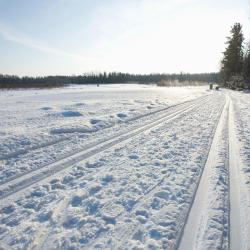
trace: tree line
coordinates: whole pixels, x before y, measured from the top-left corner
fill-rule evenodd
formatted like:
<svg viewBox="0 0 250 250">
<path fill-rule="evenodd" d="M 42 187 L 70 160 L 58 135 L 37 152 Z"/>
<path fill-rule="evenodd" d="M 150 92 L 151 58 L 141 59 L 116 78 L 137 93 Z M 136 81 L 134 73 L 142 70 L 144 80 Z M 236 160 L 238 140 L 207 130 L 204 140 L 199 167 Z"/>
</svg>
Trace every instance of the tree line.
<svg viewBox="0 0 250 250">
<path fill-rule="evenodd" d="M 231 28 L 230 32 L 230 36 L 227 37 L 227 43 L 226 41 L 227 46 L 223 54 L 223 58 L 221 62 L 220 76 L 221 80 L 223 86 L 228 88 L 235 89 L 250 88 L 250 41 L 244 44 L 244 36 L 242 30 L 242 25 L 239 23 L 235 23 Z"/>
<path fill-rule="evenodd" d="M 190 74 L 186 73 L 174 74 L 133 74 L 118 72 L 112 72 L 108 73 L 104 72 L 102 73 L 91 73 L 75 76 L 56 76 L 34 77 L 21 77 L 13 75 L 6 75 L 0 74 L 0 88 L 39 88 L 58 87 L 70 84 L 99 84 L 130 83 L 132 82 L 148 84 L 149 83 L 158 83 L 162 81 L 172 81 L 176 80 L 180 82 L 219 82 L 219 74 L 215 72 L 216 73 L 206 73 Z"/>
</svg>

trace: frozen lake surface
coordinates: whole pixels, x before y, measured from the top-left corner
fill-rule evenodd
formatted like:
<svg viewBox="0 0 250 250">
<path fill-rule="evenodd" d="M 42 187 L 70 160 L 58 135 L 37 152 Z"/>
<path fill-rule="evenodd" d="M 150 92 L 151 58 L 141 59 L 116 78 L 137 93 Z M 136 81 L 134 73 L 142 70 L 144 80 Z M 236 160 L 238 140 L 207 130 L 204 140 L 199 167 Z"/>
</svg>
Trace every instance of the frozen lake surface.
<svg viewBox="0 0 250 250">
<path fill-rule="evenodd" d="M 157 87 L 153 85 L 118 84 L 96 86 L 92 85 L 82 86 L 73 85 L 68 87 L 51 89 L 6 90 L 0 92 L 0 249 L 229 249 L 250 249 L 250 220 L 250 97 L 248 93 L 225 90 L 217 91 L 208 91 L 208 86 L 198 87 Z"/>
</svg>

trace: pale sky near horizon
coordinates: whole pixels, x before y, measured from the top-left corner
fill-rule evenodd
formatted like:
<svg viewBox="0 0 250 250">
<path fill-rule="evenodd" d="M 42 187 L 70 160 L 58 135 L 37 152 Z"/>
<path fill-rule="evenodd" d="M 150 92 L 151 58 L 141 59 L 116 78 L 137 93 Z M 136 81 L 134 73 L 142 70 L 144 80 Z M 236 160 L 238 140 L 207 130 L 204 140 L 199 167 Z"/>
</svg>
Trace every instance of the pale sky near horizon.
<svg viewBox="0 0 250 250">
<path fill-rule="evenodd" d="M 50 75 L 69 75 L 95 71 L 119 71 L 133 73 L 179 73 L 180 71 L 192 73 L 207 72 L 214 72 L 219 70 L 220 60 L 225 47 L 226 38 L 229 34 L 230 28 L 235 22 L 240 22 L 243 26 L 243 31 L 247 41 L 250 37 L 250 2 L 245 0 L 127 0 L 11 0 L 0 0 L 0 73 L 4 74 L 31 75 L 35 76 Z"/>
</svg>

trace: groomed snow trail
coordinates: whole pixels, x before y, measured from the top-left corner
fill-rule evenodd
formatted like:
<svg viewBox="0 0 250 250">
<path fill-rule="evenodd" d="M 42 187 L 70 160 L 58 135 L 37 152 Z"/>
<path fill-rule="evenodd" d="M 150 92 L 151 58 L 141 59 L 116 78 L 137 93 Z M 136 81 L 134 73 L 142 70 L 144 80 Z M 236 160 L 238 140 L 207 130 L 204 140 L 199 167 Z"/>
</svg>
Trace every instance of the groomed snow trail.
<svg viewBox="0 0 250 250">
<path fill-rule="evenodd" d="M 155 118 L 169 108 L 184 102 L 188 102 L 198 97 L 203 97 L 211 93 L 204 88 L 179 88 L 168 90 L 164 90 L 160 89 L 155 86 L 139 86 L 133 85 L 128 85 L 104 86 L 97 88 L 90 86 L 81 86 L 77 87 L 48 90 L 0 91 L 0 115 L 2 118 L 0 122 L 1 131 L 0 136 L 0 182 L 1 184 L 23 174 L 50 164 L 83 148 L 89 147 L 108 135 L 124 132 L 128 128 L 145 123 Z"/>
<path fill-rule="evenodd" d="M 250 139 L 250 114 L 249 110 L 250 104 L 249 91 L 247 92 L 230 92 L 230 97 L 232 101 L 231 111 L 233 112 L 233 124 L 232 129 L 234 129 L 235 134 L 234 141 L 235 151 L 237 155 L 235 156 L 238 160 L 237 165 L 238 175 L 240 182 L 238 185 L 238 189 L 240 192 L 240 203 L 241 211 L 240 209 L 241 225 L 242 236 L 241 234 L 242 241 L 241 244 L 242 249 L 250 249 L 250 192 Z"/>
<path fill-rule="evenodd" d="M 210 100 L 206 98 L 201 98 L 197 104 L 197 100 L 193 101 L 193 102 L 181 104 L 177 106 L 173 107 L 173 110 L 169 108 L 161 111 L 166 111 L 160 116 L 155 119 L 144 124 L 131 129 L 128 131 L 117 134 L 104 139 L 102 141 L 95 144 L 86 149 L 80 150 L 66 157 L 51 164 L 46 165 L 42 167 L 28 172 L 18 176 L 0 185 L 0 200 L 8 197 L 30 186 L 63 170 L 77 163 L 87 159 L 90 157 L 110 148 L 139 134 L 153 128 L 157 126 L 166 120 L 170 121 L 183 114 L 193 109 L 198 105 L 200 105 Z"/>
<path fill-rule="evenodd" d="M 229 127 L 230 132 L 229 143 L 229 155 L 230 177 L 230 249 L 237 249 L 241 250 L 243 244 L 243 235 L 242 228 L 243 222 L 241 217 L 242 211 L 240 204 L 240 182 L 241 182 L 239 170 L 240 161 L 239 156 L 239 152 L 237 140 L 235 135 L 234 120 L 232 104 L 230 100 Z"/>
<path fill-rule="evenodd" d="M 249 194 L 246 188 L 244 176 L 244 165 L 240 156 L 239 142 L 236 135 L 235 118 L 232 100 L 230 100 L 229 113 L 229 155 L 230 177 L 230 249 L 246 250 L 250 249 L 249 240 L 250 227 L 249 222 L 249 200 L 248 196 Z"/>
<path fill-rule="evenodd" d="M 227 129 L 226 131 L 228 120 L 229 99 L 227 96 L 226 101 L 223 109 L 214 134 L 213 141 L 210 148 L 206 163 L 199 182 L 197 184 L 197 189 L 194 190 L 194 197 L 190 207 L 190 211 L 188 214 L 187 221 L 184 227 L 183 235 L 182 235 L 179 247 L 180 250 L 197 249 L 223 249 L 228 248 L 228 244 L 225 244 L 224 233 L 227 233 L 223 230 L 217 232 L 216 239 L 214 237 L 211 243 L 205 242 L 206 231 L 208 228 L 208 221 L 213 219 L 210 213 L 211 208 L 211 195 L 214 199 L 218 194 L 215 189 L 220 185 L 219 180 L 214 188 L 211 183 L 218 173 L 214 170 L 219 166 L 221 169 L 223 163 L 227 170 L 227 155 L 223 151 L 227 150 L 228 136 Z M 228 224 L 228 221 L 223 219 L 223 214 L 220 214 L 221 220 L 218 224 L 222 224 L 222 227 L 227 226 L 224 224 Z M 226 201 L 226 203 L 222 209 L 227 213 L 225 205 L 229 205 Z M 214 204 L 215 200 L 212 201 Z"/>
<path fill-rule="evenodd" d="M 144 246 L 148 244 L 152 247 L 153 240 L 162 240 L 161 245 L 157 247 L 167 249 L 174 245 L 173 238 L 173 230 L 178 233 L 179 223 L 183 226 L 183 220 L 178 221 L 183 209 L 182 204 L 178 209 L 174 210 L 175 204 L 175 200 L 183 199 L 182 195 L 186 196 L 185 192 L 182 188 L 186 189 L 187 187 L 192 186 L 193 182 L 189 180 L 184 184 L 181 176 L 185 173 L 190 179 L 190 175 L 194 174 L 193 179 L 197 178 L 196 172 L 200 171 L 198 165 L 202 164 L 203 160 L 199 159 L 200 154 L 197 159 L 198 166 L 191 169 L 189 165 L 190 163 L 187 158 L 185 163 L 181 161 L 184 165 L 183 167 L 184 172 L 177 174 L 178 178 L 174 177 L 175 175 L 172 170 L 168 171 L 168 167 L 166 165 L 166 173 L 162 179 L 158 183 L 153 185 L 153 187 L 148 189 L 148 190 L 138 204 L 137 201 L 129 210 L 122 213 L 113 211 L 114 215 L 109 211 L 107 216 L 116 226 L 111 230 L 102 232 L 90 242 L 86 245 L 84 249 L 90 249 L 94 248 L 101 249 L 131 249 L 137 246 Z M 192 116 L 194 116 L 192 121 L 201 119 L 203 115 L 201 115 L 210 104 L 212 109 L 221 105 L 215 102 L 215 106 L 211 105 L 211 103 L 204 105 L 204 110 L 196 109 Z M 172 212 L 176 222 L 172 221 L 166 221 L 163 219 L 167 216 L 168 220 Z M 186 124 L 185 119 L 182 119 L 182 128 L 185 132 L 184 124 L 190 128 L 190 121 Z M 190 145 L 190 148 L 182 147 L 187 150 L 183 154 L 190 152 L 191 148 L 197 148 Z M 170 191 L 170 190 L 179 185 L 182 187 L 178 192 L 178 189 Z M 169 195 L 171 192 L 176 193 L 177 191 L 177 197 Z M 200 131 L 195 133 L 202 133 L 202 127 Z M 152 225 L 153 220 L 156 225 Z M 173 178 L 174 183 L 170 182 Z M 154 228 L 149 229 L 150 225 Z M 173 161 L 171 165 L 175 165 Z M 187 169 L 185 169 L 185 165 L 187 165 Z M 176 154 L 180 157 L 179 153 Z M 162 229 L 166 226 L 165 230 Z M 212 124 L 214 125 L 214 119 Z M 198 113 L 194 115 L 197 111 Z M 194 152 L 192 154 L 194 157 Z M 190 139 L 192 141 L 191 136 Z"/>
<path fill-rule="evenodd" d="M 226 98 L 226 102 L 213 139 L 205 167 L 200 180 L 195 191 L 186 222 L 183 230 L 178 249 L 182 250 L 195 249 L 240 249 L 249 250 L 249 234 L 250 230 L 249 219 L 249 189 L 247 189 L 246 166 L 243 162 L 238 138 L 243 136 L 236 130 L 235 119 L 235 112 L 233 107 L 232 92 L 226 90 L 225 94 Z M 238 109 L 237 117 L 240 117 Z M 246 145 L 243 149 L 249 149 Z"/>
<path fill-rule="evenodd" d="M 250 114 L 249 110 L 250 102 L 248 94 L 223 90 L 221 91 L 205 91 L 193 98 L 189 97 L 169 107 L 159 106 L 156 99 L 154 109 L 149 112 L 142 108 L 136 115 L 125 118 L 128 113 L 142 103 L 122 98 L 101 108 L 111 114 L 117 114 L 118 120 L 86 134 L 78 131 L 74 134 L 67 134 L 68 130 L 62 129 L 66 134 L 51 134 L 50 138 L 56 142 L 48 146 L 39 139 L 37 145 L 23 143 L 23 150 L 16 156 L 11 152 L 19 152 L 18 146 L 11 149 L 12 139 L 0 149 L 8 159 L 0 160 L 0 238 L 0 249 L 21 250 L 25 249 L 40 250 L 128 249 L 164 249 L 168 250 L 177 249 L 185 250 L 202 249 L 249 249 L 250 221 L 250 206 L 249 202 L 250 186 Z M 81 122 L 82 116 L 78 117 L 83 112 L 81 108 L 86 109 L 85 116 L 91 111 L 88 102 L 83 105 L 81 94 L 77 102 L 69 105 L 64 104 L 63 111 L 70 115 L 78 115 L 76 118 L 62 118 L 69 127 L 75 122 Z M 53 122 L 53 112 L 42 104 L 42 112 L 49 112 L 50 126 Z M 91 118 L 91 113 L 87 118 L 95 124 L 102 120 L 98 117 Z M 50 107 L 56 107 L 47 102 L 47 91 L 41 98 Z M 71 102 L 77 92 L 64 97 Z M 139 98 L 133 92 L 129 92 L 126 97 Z M 115 102 L 119 105 L 114 112 L 105 108 L 113 108 Z M 118 110 L 129 103 L 128 109 Z M 41 121 L 40 116 L 35 123 L 36 127 Z M 54 120 L 62 119 L 61 115 Z M 12 117 L 6 117 L 8 122 Z M 99 112 L 92 110 L 95 115 Z M 172 89 L 162 89 L 168 91 Z"/>
</svg>

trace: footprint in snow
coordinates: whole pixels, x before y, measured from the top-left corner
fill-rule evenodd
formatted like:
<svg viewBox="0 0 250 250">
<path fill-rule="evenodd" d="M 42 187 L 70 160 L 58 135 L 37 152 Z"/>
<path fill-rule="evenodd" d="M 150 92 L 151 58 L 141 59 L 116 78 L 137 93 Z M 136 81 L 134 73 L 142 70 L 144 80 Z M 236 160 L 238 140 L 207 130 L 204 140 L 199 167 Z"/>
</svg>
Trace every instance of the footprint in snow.
<svg viewBox="0 0 250 250">
<path fill-rule="evenodd" d="M 71 206 L 76 207 L 83 205 L 82 204 L 83 197 L 81 196 L 76 195 L 76 196 L 73 197 L 71 201 Z"/>
<path fill-rule="evenodd" d="M 1 210 L 1 213 L 8 214 L 9 214 L 15 211 L 15 207 L 12 205 L 5 207 Z"/>
<path fill-rule="evenodd" d="M 135 159 L 134 160 L 139 158 L 139 156 L 134 154 L 133 155 L 129 155 L 130 160 L 131 159 Z"/>
<path fill-rule="evenodd" d="M 122 113 L 115 114 L 118 116 L 116 117 L 123 118 L 127 117 L 127 115 L 123 113 Z"/>
</svg>

